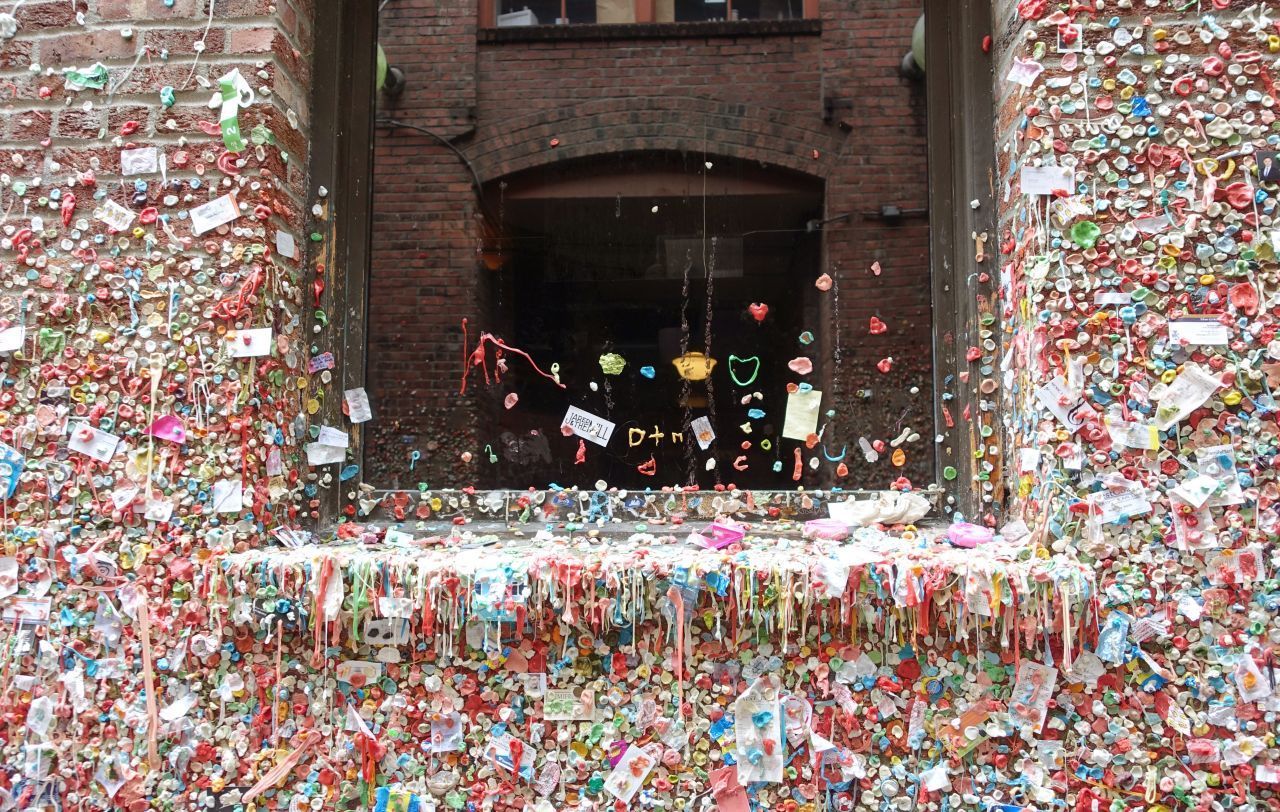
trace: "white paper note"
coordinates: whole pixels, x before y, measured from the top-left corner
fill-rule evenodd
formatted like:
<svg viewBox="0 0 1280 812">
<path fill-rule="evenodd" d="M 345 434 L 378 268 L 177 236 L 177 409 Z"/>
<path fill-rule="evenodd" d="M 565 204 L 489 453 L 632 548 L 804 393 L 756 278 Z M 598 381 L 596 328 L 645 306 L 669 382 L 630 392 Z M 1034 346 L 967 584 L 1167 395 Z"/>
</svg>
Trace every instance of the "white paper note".
<svg viewBox="0 0 1280 812">
<path fill-rule="evenodd" d="M 1152 505 L 1140 491 L 1134 490 L 1117 491 L 1105 490 L 1090 495 L 1088 500 L 1092 507 L 1091 513 L 1100 522 L 1104 524 L 1114 523 L 1124 518 L 1130 518 L 1151 513 Z"/>
<path fill-rule="evenodd" d="M 276 232 L 275 244 L 276 242 L 276 253 L 287 258 L 293 259 L 297 259 L 297 248 L 295 239 L 291 233 L 281 230 Z"/>
<path fill-rule="evenodd" d="M 709 419 L 707 416 L 701 416 L 691 421 L 691 428 L 694 434 L 694 439 L 702 450 L 707 450 L 715 439 L 716 435 Z"/>
<path fill-rule="evenodd" d="M 1197 366 L 1188 364 L 1157 400 L 1156 424 L 1162 431 L 1170 428 L 1200 406 L 1222 385 L 1220 380 Z"/>
<path fill-rule="evenodd" d="M 158 150 L 154 147 L 122 150 L 120 155 L 121 169 L 121 174 L 126 177 L 131 176 L 157 173 L 159 169 Z"/>
<path fill-rule="evenodd" d="M 1022 193 L 1028 195 L 1048 195 L 1060 190 L 1070 192 L 1074 186 L 1072 169 L 1066 167 L 1056 166 L 1045 166 L 1037 167 L 1025 166 L 1021 169 L 1020 180 Z"/>
<path fill-rule="evenodd" d="M 193 233 L 199 235 L 237 219 L 240 215 L 234 193 L 229 193 L 193 209 L 189 211 Z"/>
<path fill-rule="evenodd" d="M 344 397 L 347 407 L 349 420 L 354 424 L 358 424 L 372 420 L 372 413 L 367 393 L 364 388 L 356 388 L 344 391 Z"/>
<path fill-rule="evenodd" d="M 73 451 L 84 454 L 101 462 L 109 461 L 116 451 L 120 438 L 95 428 L 85 423 L 78 423 L 71 426 L 68 447 Z"/>
<path fill-rule="evenodd" d="M 309 465 L 313 466 L 338 463 L 344 462 L 346 454 L 346 448 L 325 445 L 315 442 L 306 444 L 305 449 Z"/>
<path fill-rule="evenodd" d="M 656 764 L 658 760 L 638 745 L 632 744 L 622 756 L 606 780 L 605 789 L 624 803 L 630 803 Z"/>
<path fill-rule="evenodd" d="M 233 333 L 228 333 L 227 338 L 229 353 L 233 358 L 240 358 L 266 356 L 270 354 L 273 336 L 272 328 L 256 328 L 245 330 L 240 330 Z"/>
<path fill-rule="evenodd" d="M 1071 391 L 1063 378 L 1059 376 L 1046 384 L 1036 391 L 1036 398 L 1048 409 L 1073 433 L 1079 430 L 1085 422 L 1097 414 L 1081 394 Z"/>
<path fill-rule="evenodd" d="M 133 212 L 109 199 L 104 199 L 99 207 L 94 210 L 94 218 L 106 224 L 117 232 L 125 231 L 130 227 L 135 217 Z"/>
<path fill-rule="evenodd" d="M 10 327 L 0 330 L 0 353 L 4 353 L 13 352 L 21 348 L 25 339 L 25 327 L 21 325 L 15 325 Z"/>
<path fill-rule="evenodd" d="M 243 510 L 242 499 L 243 486 L 239 480 L 226 479 L 213 482 L 212 505 L 215 512 L 220 513 L 234 513 Z"/>
<path fill-rule="evenodd" d="M 335 428 L 327 426 L 320 426 L 318 435 L 315 441 L 319 444 L 345 449 L 349 447 L 349 437 L 347 433 Z"/>
<path fill-rule="evenodd" d="M 799 391 L 789 394 L 784 419 L 782 434 L 783 438 L 806 441 L 809 436 L 816 433 L 822 396 L 822 390 Z"/>
</svg>

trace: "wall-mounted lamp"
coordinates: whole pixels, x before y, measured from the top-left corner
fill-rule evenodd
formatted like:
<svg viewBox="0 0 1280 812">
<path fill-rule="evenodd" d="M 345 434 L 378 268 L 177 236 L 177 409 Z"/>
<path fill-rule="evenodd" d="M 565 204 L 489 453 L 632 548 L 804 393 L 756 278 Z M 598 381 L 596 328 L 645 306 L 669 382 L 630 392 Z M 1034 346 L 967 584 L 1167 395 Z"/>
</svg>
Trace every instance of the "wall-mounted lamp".
<svg viewBox="0 0 1280 812">
<path fill-rule="evenodd" d="M 903 57 L 900 66 L 900 71 L 904 77 L 915 80 L 923 79 L 925 75 L 925 16 L 921 14 L 914 27 L 912 35 L 911 48 Z"/>
</svg>

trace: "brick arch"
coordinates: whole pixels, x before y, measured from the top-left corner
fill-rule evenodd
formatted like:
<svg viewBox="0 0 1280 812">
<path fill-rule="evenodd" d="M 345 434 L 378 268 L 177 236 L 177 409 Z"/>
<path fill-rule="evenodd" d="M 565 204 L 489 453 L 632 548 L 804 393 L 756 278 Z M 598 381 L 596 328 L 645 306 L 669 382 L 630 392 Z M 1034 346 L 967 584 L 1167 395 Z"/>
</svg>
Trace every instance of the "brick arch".
<svg viewBox="0 0 1280 812">
<path fill-rule="evenodd" d="M 634 97 L 597 101 L 555 111 L 545 111 L 505 120 L 500 131 L 482 137 L 466 148 L 481 180 L 487 182 L 509 174 L 562 161 L 626 152 L 661 151 L 700 153 L 762 163 L 825 179 L 841 140 L 832 128 L 808 128 L 794 123 L 794 113 L 756 105 L 725 103 L 690 97 Z M 560 142 L 554 149 L 549 145 L 553 138 Z M 816 148 L 820 158 L 811 157 Z"/>
</svg>

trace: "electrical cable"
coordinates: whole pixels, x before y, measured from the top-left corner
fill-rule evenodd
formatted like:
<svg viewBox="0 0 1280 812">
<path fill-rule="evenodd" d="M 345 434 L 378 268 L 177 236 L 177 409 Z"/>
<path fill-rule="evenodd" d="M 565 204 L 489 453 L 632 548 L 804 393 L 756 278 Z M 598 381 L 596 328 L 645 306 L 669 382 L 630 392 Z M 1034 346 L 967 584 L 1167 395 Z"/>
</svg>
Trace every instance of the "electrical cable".
<svg viewBox="0 0 1280 812">
<path fill-rule="evenodd" d="M 375 125 L 414 130 L 431 137 L 453 152 L 466 167 L 471 174 L 477 197 L 482 210 L 486 209 L 482 182 L 470 159 L 455 145 L 448 139 L 433 131 L 420 126 L 386 118 L 379 118 L 375 120 Z"/>
</svg>

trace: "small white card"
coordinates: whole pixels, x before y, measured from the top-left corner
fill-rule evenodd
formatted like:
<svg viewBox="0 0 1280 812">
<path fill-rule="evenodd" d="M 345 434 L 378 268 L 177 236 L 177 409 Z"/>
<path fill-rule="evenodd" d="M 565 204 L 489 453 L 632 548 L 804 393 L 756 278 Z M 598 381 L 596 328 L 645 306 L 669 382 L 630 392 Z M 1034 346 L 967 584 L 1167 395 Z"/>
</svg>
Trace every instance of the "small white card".
<svg viewBox="0 0 1280 812">
<path fill-rule="evenodd" d="M 1127 292 L 1109 291 L 1103 291 L 1095 294 L 1095 304 L 1099 306 L 1106 306 L 1117 305 L 1122 306 L 1130 304 L 1132 300 L 1131 294 Z"/>
<path fill-rule="evenodd" d="M 230 356 L 234 358 L 241 358 L 266 356 L 271 353 L 273 334 L 272 328 L 256 328 L 236 331 L 227 335 L 228 348 Z"/>
<path fill-rule="evenodd" d="M 1022 193 L 1028 195 L 1048 195 L 1060 190 L 1069 192 L 1074 189 L 1073 174 L 1070 168 L 1058 166 L 1047 166 L 1035 167 L 1025 166 L 1021 169 L 1020 180 Z"/>
<path fill-rule="evenodd" d="M 1063 377 L 1058 376 L 1036 391 L 1036 398 L 1048 409 L 1073 433 L 1079 430 L 1085 422 L 1097 414 L 1081 394 L 1071 391 L 1067 386 Z"/>
<path fill-rule="evenodd" d="M 297 248 L 295 239 L 291 233 L 283 230 L 276 231 L 275 243 L 276 247 L 276 253 L 287 258 L 293 259 L 297 259 Z"/>
<path fill-rule="evenodd" d="M 315 441 L 319 444 L 345 449 L 349 447 L 349 437 L 347 433 L 335 428 L 327 426 L 320 426 L 318 435 Z"/>
<path fill-rule="evenodd" d="M 1159 448 L 1159 433 L 1156 425 L 1104 418 L 1104 422 L 1113 443 L 1135 449 L 1154 450 Z"/>
<path fill-rule="evenodd" d="M 1218 482 L 1212 476 L 1200 475 L 1182 483 L 1172 490 L 1171 494 L 1175 496 L 1180 500 L 1198 509 L 1203 506 L 1218 488 Z"/>
<path fill-rule="evenodd" d="M 25 339 L 25 327 L 21 325 L 16 325 L 0 330 L 0 353 L 4 353 L 13 352 L 21 348 Z"/>
<path fill-rule="evenodd" d="M 162 522 L 168 522 L 172 514 L 174 508 L 173 504 L 166 500 L 160 499 L 153 499 L 147 503 L 144 515 L 148 521 Z"/>
<path fill-rule="evenodd" d="M 1191 345 L 1214 346 L 1228 345 L 1230 341 L 1230 331 L 1228 327 L 1215 319 L 1184 319 L 1168 322 L 1170 339 L 1175 342 L 1184 342 Z"/>
<path fill-rule="evenodd" d="M 567 426 L 571 429 L 573 434 L 602 447 L 607 446 L 609 442 L 616 425 L 612 422 L 574 406 L 570 406 L 562 422 L 562 426 Z"/>
<path fill-rule="evenodd" d="M 349 420 L 356 425 L 373 419 L 367 392 L 364 388 L 356 388 L 344 391 L 344 397 L 347 408 Z"/>
<path fill-rule="evenodd" d="M 109 199 L 104 199 L 99 207 L 95 209 L 93 214 L 94 218 L 104 223 L 117 232 L 123 232 L 130 227 L 135 217 L 133 212 Z"/>
<path fill-rule="evenodd" d="M 243 486 L 239 480 L 224 479 L 213 483 L 212 504 L 215 513 L 235 513 L 243 510 L 242 498 Z"/>
<path fill-rule="evenodd" d="M 1088 500 L 1093 508 L 1092 512 L 1099 522 L 1106 524 L 1117 522 L 1124 518 L 1130 518 L 1150 513 L 1153 507 L 1140 491 L 1128 490 L 1117 491 L 1106 490 L 1090 495 Z"/>
<path fill-rule="evenodd" d="M 340 463 L 344 461 L 346 454 L 346 448 L 325 445 L 315 442 L 306 444 L 305 448 L 309 465 L 314 466 L 329 464 Z"/>
<path fill-rule="evenodd" d="M 605 784 L 605 789 L 624 803 L 629 803 L 638 791 L 656 764 L 658 760 L 636 744 L 631 744 L 623 754 L 607 778 Z"/>
<path fill-rule="evenodd" d="M 108 462 L 114 455 L 120 441 L 119 437 L 92 427 L 85 423 L 78 423 L 71 426 L 71 435 L 68 446 L 73 451 L 84 454 L 100 462 Z"/>
<path fill-rule="evenodd" d="M 222 196 L 189 211 L 193 233 L 199 235 L 237 219 L 240 215 L 236 199 L 232 192 Z"/>
<path fill-rule="evenodd" d="M 158 150 L 154 147 L 121 150 L 120 158 L 122 175 L 127 177 L 136 175 L 153 174 L 159 172 L 159 163 Z"/>
</svg>

